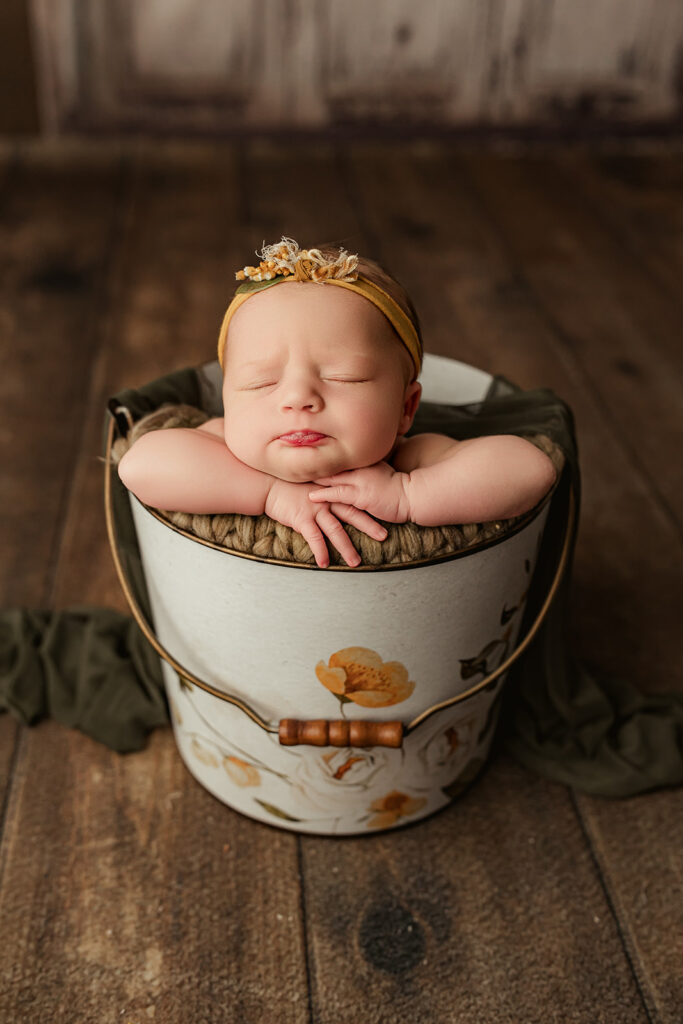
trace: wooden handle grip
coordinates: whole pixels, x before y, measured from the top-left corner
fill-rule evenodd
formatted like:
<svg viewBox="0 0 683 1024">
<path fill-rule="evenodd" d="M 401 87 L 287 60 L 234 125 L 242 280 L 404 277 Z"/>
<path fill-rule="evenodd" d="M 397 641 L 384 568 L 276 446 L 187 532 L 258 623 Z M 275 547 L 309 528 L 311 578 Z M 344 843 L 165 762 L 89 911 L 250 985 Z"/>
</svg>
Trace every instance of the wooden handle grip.
<svg viewBox="0 0 683 1024">
<path fill-rule="evenodd" d="M 356 747 L 384 746 L 398 748 L 402 746 L 403 730 L 403 723 L 399 721 L 376 722 L 359 720 L 310 720 L 282 719 L 279 724 L 279 739 L 281 745 L 305 745 L 343 747 L 347 746 Z"/>
</svg>

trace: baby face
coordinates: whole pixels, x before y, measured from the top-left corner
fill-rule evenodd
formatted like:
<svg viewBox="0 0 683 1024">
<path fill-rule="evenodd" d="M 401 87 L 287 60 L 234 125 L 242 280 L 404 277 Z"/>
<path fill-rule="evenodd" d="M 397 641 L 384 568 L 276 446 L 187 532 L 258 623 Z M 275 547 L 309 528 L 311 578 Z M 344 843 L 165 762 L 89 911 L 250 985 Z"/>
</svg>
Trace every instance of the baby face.
<svg viewBox="0 0 683 1024">
<path fill-rule="evenodd" d="M 410 360 L 383 314 L 370 301 L 347 289 L 327 284 L 287 282 L 255 294 L 238 309 L 231 320 L 225 352 L 223 397 L 226 444 L 240 461 L 267 474 L 292 482 L 305 482 L 376 463 L 390 454 L 398 436 L 410 429 L 422 387 L 416 382 L 407 385 Z"/>
</svg>

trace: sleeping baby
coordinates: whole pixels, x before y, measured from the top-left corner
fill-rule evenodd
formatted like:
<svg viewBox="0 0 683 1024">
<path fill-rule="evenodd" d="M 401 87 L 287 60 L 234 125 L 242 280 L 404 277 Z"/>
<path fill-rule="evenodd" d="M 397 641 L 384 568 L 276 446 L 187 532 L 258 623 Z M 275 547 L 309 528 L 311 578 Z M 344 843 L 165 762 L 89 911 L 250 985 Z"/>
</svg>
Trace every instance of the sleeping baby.
<svg viewBox="0 0 683 1024">
<path fill-rule="evenodd" d="M 172 512 L 265 514 L 303 534 L 320 568 L 329 566 L 328 540 L 351 567 L 361 560 L 342 523 L 347 523 L 381 542 L 388 532 L 378 521 L 438 526 L 511 518 L 532 509 L 555 483 L 555 470 L 549 458 L 529 441 L 514 435 L 493 435 L 459 441 L 429 432 L 406 438 L 418 407 L 423 347 L 417 313 L 402 286 L 374 261 L 327 247 L 303 250 L 290 238 L 263 248 L 259 266 L 237 271 L 241 282 L 225 314 L 217 352 L 224 373 L 223 394 L 224 415 L 193 429 L 154 430 L 142 435 L 122 457 L 117 469 L 124 484 L 145 504 Z"/>
</svg>

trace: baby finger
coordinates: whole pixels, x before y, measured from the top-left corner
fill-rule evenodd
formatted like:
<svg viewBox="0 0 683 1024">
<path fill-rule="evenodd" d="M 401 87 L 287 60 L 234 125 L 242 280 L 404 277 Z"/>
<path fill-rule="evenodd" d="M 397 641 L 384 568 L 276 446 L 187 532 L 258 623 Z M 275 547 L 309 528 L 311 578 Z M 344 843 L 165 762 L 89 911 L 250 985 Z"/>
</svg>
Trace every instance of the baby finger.
<svg viewBox="0 0 683 1024">
<path fill-rule="evenodd" d="M 351 505 L 339 503 L 334 503 L 331 507 L 331 511 L 341 519 L 365 533 L 369 536 L 379 541 L 386 539 L 388 532 L 385 527 L 374 519 L 366 512 Z"/>
<path fill-rule="evenodd" d="M 325 568 L 329 566 L 329 554 L 323 534 L 320 529 L 319 530 L 314 521 L 309 524 L 306 524 L 301 530 L 302 535 L 308 544 L 319 568 Z"/>
<path fill-rule="evenodd" d="M 318 502 L 323 501 L 330 502 L 334 501 L 343 502 L 352 502 L 354 486 L 347 484 L 342 484 L 333 486 L 322 488 L 309 492 L 308 496 L 310 500 Z"/>
<path fill-rule="evenodd" d="M 339 521 L 328 508 L 318 514 L 317 519 L 318 524 L 349 566 L 358 566 L 361 560 L 348 535 Z"/>
</svg>

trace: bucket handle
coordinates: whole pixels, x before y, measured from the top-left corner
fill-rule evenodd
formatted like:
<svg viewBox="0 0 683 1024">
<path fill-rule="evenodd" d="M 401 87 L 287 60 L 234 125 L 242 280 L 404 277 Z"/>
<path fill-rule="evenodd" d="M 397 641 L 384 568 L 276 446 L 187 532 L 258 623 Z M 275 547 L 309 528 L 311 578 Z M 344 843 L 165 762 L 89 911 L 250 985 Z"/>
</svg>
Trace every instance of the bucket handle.
<svg viewBox="0 0 683 1024">
<path fill-rule="evenodd" d="M 568 516 L 563 546 L 553 581 L 535 620 L 527 634 L 505 661 L 483 679 L 467 690 L 428 708 L 406 726 L 400 721 L 337 720 L 312 720 L 282 719 L 276 726 L 264 720 L 254 709 L 234 695 L 226 693 L 199 679 L 175 659 L 159 641 L 141 609 L 125 571 L 120 555 L 113 514 L 111 474 L 114 469 L 111 456 L 116 425 L 122 426 L 122 416 L 129 425 L 133 422 L 129 410 L 112 402 L 110 406 L 111 416 L 107 433 L 104 490 L 105 514 L 108 538 L 117 575 L 133 615 L 144 636 L 155 650 L 176 672 L 182 684 L 192 684 L 223 701 L 237 707 L 265 732 L 278 735 L 280 745 L 347 746 L 363 747 L 380 746 L 400 748 L 404 737 L 437 712 L 466 700 L 489 687 L 502 674 L 507 671 L 529 645 L 540 627 L 554 597 L 566 567 L 576 514 L 575 491 L 570 487 Z"/>
</svg>

